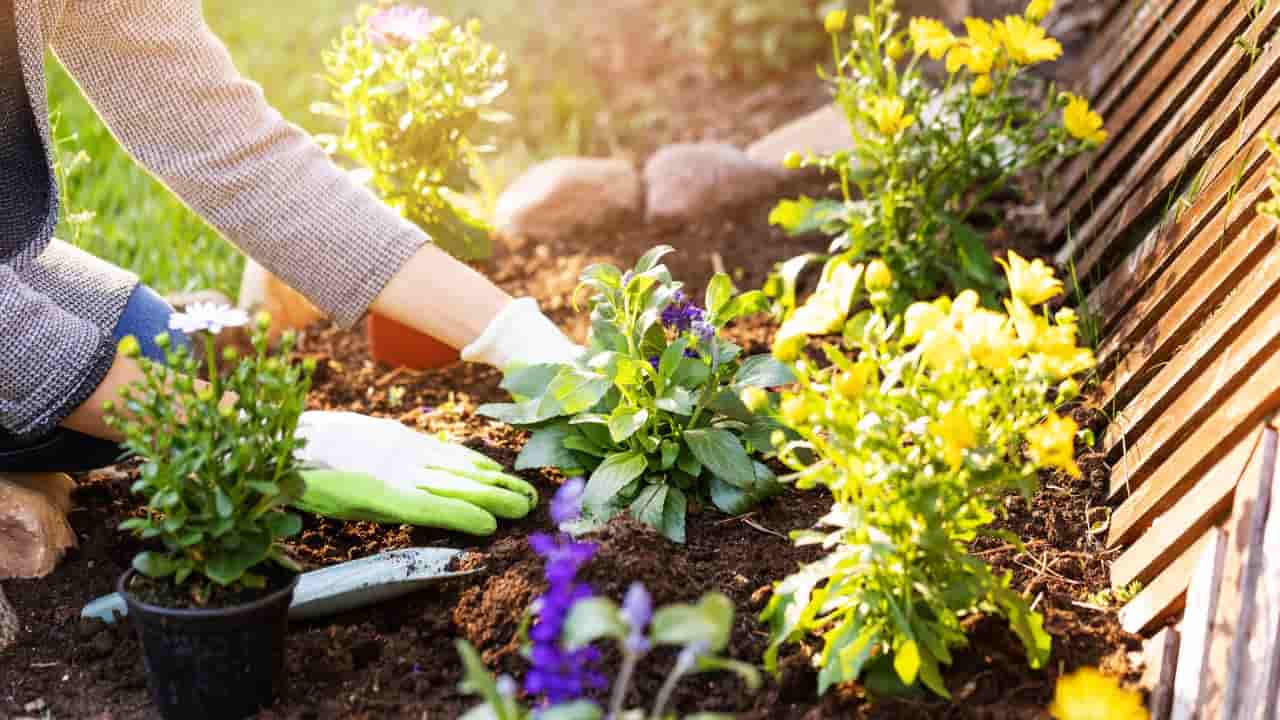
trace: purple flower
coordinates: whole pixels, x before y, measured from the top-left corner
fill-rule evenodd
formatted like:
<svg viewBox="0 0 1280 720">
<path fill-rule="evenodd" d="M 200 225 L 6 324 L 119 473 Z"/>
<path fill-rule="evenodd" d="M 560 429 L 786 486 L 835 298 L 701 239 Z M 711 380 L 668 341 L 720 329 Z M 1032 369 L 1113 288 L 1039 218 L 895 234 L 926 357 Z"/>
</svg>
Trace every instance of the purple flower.
<svg viewBox="0 0 1280 720">
<path fill-rule="evenodd" d="M 379 45 L 401 47 L 409 45 L 427 36 L 431 26 L 431 17 L 428 9 L 401 5 L 376 10 L 367 20 L 367 26 L 370 37 Z"/>
<path fill-rule="evenodd" d="M 716 333 L 715 327 L 707 322 L 700 320 L 693 323 L 691 329 L 694 335 L 703 343 L 710 342 Z"/>
<path fill-rule="evenodd" d="M 555 494 L 551 501 L 550 513 L 552 521 L 558 526 L 577 520 L 581 514 L 581 507 L 582 497 L 585 487 L 585 480 L 581 477 L 575 477 L 566 481 Z"/>
<path fill-rule="evenodd" d="M 652 616 L 653 609 L 652 598 L 642 583 L 635 582 L 629 588 L 623 602 L 621 612 L 628 625 L 630 630 L 625 642 L 627 650 L 632 653 L 639 654 L 647 652 L 651 646 L 645 633 Z"/>
<path fill-rule="evenodd" d="M 652 356 L 648 358 L 649 365 L 650 364 L 656 373 L 659 370 L 660 362 L 659 356 Z"/>
<path fill-rule="evenodd" d="M 695 323 L 703 322 L 705 314 L 703 310 L 689 300 L 682 291 L 677 290 L 673 293 L 669 303 L 663 310 L 660 317 L 661 323 L 666 327 L 681 333 L 689 330 Z"/>
<path fill-rule="evenodd" d="M 683 357 L 691 359 L 698 359 L 700 356 L 696 350 L 692 348 L 686 348 L 683 353 Z"/>
<path fill-rule="evenodd" d="M 592 596 L 593 592 L 588 584 L 577 581 L 577 573 L 592 557 L 597 549 L 595 544 L 575 541 L 566 533 L 552 535 L 540 533 L 529 536 L 530 547 L 545 560 L 544 574 L 549 588 L 535 602 L 538 617 L 529 631 L 531 668 L 525 677 L 524 686 L 527 692 L 545 697 L 552 705 L 581 698 L 586 690 L 604 688 L 607 680 L 593 668 L 600 658 L 599 651 L 590 646 L 571 651 L 564 649 L 560 641 L 567 618 L 576 603 Z M 581 478 L 566 483 L 553 499 L 553 517 L 576 517 L 581 491 Z M 572 516 L 567 515 L 566 507 L 572 509 Z"/>
</svg>

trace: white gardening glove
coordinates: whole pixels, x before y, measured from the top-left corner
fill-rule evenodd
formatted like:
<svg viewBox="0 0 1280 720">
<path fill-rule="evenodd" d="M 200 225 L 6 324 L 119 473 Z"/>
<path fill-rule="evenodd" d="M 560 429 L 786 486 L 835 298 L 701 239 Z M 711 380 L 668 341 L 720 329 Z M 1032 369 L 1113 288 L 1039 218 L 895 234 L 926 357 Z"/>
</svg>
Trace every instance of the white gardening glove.
<svg viewBox="0 0 1280 720">
<path fill-rule="evenodd" d="M 302 414 L 297 434 L 308 441 L 298 456 L 308 468 L 302 474 L 307 486 L 297 508 L 338 519 L 402 523 L 450 529 L 485 536 L 496 529 L 496 518 L 513 519 L 525 517 L 538 503 L 538 492 L 528 482 L 504 473 L 501 465 L 473 450 L 415 431 L 394 420 L 378 419 L 353 413 L 312 411 Z"/>
<path fill-rule="evenodd" d="M 541 364 L 569 364 L 582 354 L 583 348 L 570 341 L 539 309 L 536 301 L 531 298 L 521 298 L 511 302 L 492 320 L 481 336 L 461 351 L 462 360 L 493 366 L 505 372 L 517 367 Z"/>
</svg>

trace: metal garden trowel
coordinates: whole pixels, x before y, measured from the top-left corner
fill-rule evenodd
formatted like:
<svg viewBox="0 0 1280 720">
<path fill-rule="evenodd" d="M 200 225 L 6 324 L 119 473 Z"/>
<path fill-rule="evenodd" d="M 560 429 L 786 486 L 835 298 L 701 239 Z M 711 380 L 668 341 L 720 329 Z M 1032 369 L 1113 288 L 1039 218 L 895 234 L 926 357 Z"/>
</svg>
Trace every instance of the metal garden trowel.
<svg viewBox="0 0 1280 720">
<path fill-rule="evenodd" d="M 289 612 L 290 619 L 295 620 L 321 617 L 380 603 L 448 579 L 474 574 L 481 570 L 453 571 L 446 570 L 453 561 L 463 555 L 464 551 L 444 548 L 409 548 L 390 551 L 305 573 L 300 577 Z M 109 623 L 128 614 L 126 603 L 117 592 L 90 602 L 81 612 L 81 618 L 97 618 Z"/>
</svg>

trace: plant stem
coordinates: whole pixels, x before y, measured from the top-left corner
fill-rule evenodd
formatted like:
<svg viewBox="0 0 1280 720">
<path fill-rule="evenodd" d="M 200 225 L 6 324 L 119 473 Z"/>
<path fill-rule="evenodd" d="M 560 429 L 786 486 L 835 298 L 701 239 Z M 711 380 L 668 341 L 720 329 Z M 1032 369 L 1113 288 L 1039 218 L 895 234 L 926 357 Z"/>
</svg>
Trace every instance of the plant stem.
<svg viewBox="0 0 1280 720">
<path fill-rule="evenodd" d="M 618 677 L 612 689 L 608 716 L 609 720 L 617 720 L 622 712 L 626 694 L 629 689 L 634 672 L 640 658 L 639 654 L 625 650 Z"/>
</svg>

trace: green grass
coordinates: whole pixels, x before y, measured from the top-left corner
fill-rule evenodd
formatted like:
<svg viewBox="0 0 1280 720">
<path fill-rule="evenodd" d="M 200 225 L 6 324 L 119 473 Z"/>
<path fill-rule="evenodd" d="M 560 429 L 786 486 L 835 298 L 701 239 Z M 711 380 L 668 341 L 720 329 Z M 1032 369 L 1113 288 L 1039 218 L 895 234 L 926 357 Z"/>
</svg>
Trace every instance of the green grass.
<svg viewBox="0 0 1280 720">
<path fill-rule="evenodd" d="M 212 287 L 235 297 L 243 261 L 239 253 L 141 168 L 121 149 L 56 61 L 49 60 L 49 96 L 64 173 L 64 218 L 58 235 L 137 274 L 162 293 Z M 528 11 L 527 0 L 447 0 L 431 4 L 433 9 L 456 20 L 478 15 L 485 21 L 486 38 L 512 56 L 512 84 L 503 107 L 517 118 L 487 168 L 489 196 L 530 162 L 554 154 L 589 151 L 602 143 L 590 130 L 599 105 L 584 62 L 571 60 L 577 49 L 565 18 L 542 18 Z M 212 28 L 225 41 L 242 73 L 262 85 L 266 97 L 287 119 L 312 132 L 332 132 L 336 129 L 308 110 L 313 102 L 327 98 L 328 90 L 321 76 L 321 55 L 344 25 L 352 21 L 360 0 L 205 0 L 205 12 Z M 86 154 L 88 162 L 72 160 L 78 151 Z"/>
</svg>

